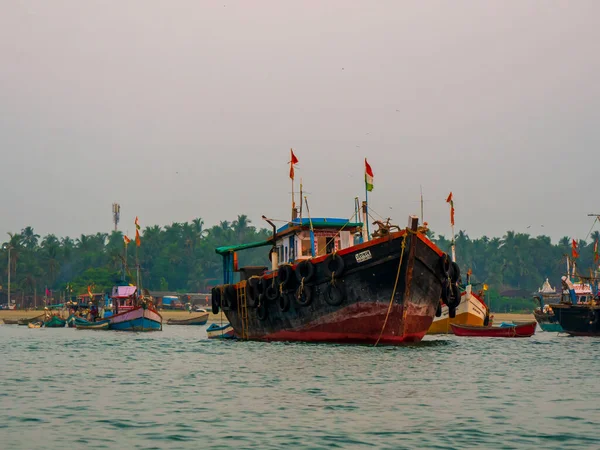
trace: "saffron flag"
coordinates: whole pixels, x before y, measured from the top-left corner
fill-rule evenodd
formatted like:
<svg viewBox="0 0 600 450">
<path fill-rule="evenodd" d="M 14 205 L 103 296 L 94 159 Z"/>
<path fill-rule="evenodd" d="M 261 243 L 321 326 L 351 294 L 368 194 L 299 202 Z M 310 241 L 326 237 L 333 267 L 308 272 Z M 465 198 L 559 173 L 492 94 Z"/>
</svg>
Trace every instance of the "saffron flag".
<svg viewBox="0 0 600 450">
<path fill-rule="evenodd" d="M 299 162 L 297 158 L 294 154 L 293 149 L 290 149 L 290 173 L 289 175 L 292 180 L 294 180 L 295 174 L 294 169 L 294 165 L 298 163 Z"/>
<path fill-rule="evenodd" d="M 136 245 L 139 247 L 141 245 L 140 234 L 139 232 L 140 228 L 138 217 L 136 216 L 135 220 L 136 232 L 136 239 L 135 237 Z"/>
<path fill-rule="evenodd" d="M 373 182 L 374 175 L 371 167 L 367 161 L 366 157 L 365 159 L 365 182 L 366 190 L 370 192 L 371 191 L 372 191 L 374 187 Z"/>
<path fill-rule="evenodd" d="M 131 242 L 131 240 L 128 236 L 124 235 L 123 238 L 124 240 L 124 244 L 127 245 Z"/>
<path fill-rule="evenodd" d="M 483 290 L 486 291 L 488 290 L 488 286 L 487 284 L 483 284 Z"/>
<path fill-rule="evenodd" d="M 600 258 L 598 252 L 598 240 L 596 240 L 594 246 L 594 261 L 597 263 Z"/>
<path fill-rule="evenodd" d="M 455 226 L 454 216 L 454 212 L 453 195 L 451 191 L 449 195 L 447 198 L 446 202 L 450 204 L 450 211 L 451 225 Z"/>
<path fill-rule="evenodd" d="M 579 256 L 578 250 L 577 252 L 578 245 L 575 239 L 573 239 L 572 242 L 572 257 L 574 258 L 578 258 Z"/>
<path fill-rule="evenodd" d="M 88 290 L 88 294 L 90 298 L 91 301 L 93 298 L 93 294 L 91 288 L 92 287 L 88 285 L 87 290 Z"/>
</svg>

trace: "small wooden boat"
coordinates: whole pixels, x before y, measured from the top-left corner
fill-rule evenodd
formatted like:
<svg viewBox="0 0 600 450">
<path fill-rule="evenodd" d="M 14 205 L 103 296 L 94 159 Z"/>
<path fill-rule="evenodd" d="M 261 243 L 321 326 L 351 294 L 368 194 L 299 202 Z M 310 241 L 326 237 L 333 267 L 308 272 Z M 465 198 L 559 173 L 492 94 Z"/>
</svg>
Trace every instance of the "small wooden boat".
<svg viewBox="0 0 600 450">
<path fill-rule="evenodd" d="M 207 328 L 207 334 L 209 339 L 234 339 L 236 338 L 234 330 L 232 326 L 228 323 L 222 326 L 219 326 L 214 323 Z"/>
<path fill-rule="evenodd" d="M 49 328 L 56 328 L 65 327 L 67 321 L 57 316 L 52 316 L 51 318 L 46 321 L 44 321 L 44 327 Z"/>
<path fill-rule="evenodd" d="M 27 324 L 28 328 L 40 328 L 42 327 L 42 323 L 40 322 L 30 322 Z"/>
<path fill-rule="evenodd" d="M 528 323 L 516 324 L 504 324 L 498 327 L 485 327 L 461 325 L 451 324 L 453 331 L 456 336 L 469 337 L 507 337 L 511 338 L 516 337 L 531 337 L 535 332 L 537 322 L 526 322 Z"/>
<path fill-rule="evenodd" d="M 76 329 L 83 330 L 108 330 L 109 328 L 110 321 L 109 320 L 105 320 L 103 321 L 93 322 L 89 322 L 86 324 L 80 323 L 76 324 Z"/>
<path fill-rule="evenodd" d="M 12 319 L 4 318 L 3 321 L 5 325 L 14 325 L 18 324 L 18 319 Z"/>
<path fill-rule="evenodd" d="M 29 318 L 22 318 L 18 319 L 18 325 L 25 326 L 26 326 L 30 323 L 35 322 L 42 322 L 44 319 L 44 313 L 40 315 L 35 317 Z"/>
<path fill-rule="evenodd" d="M 209 313 L 203 313 L 201 315 L 187 319 L 180 320 L 174 319 L 168 319 L 167 324 L 170 325 L 204 325 L 208 322 Z"/>
</svg>

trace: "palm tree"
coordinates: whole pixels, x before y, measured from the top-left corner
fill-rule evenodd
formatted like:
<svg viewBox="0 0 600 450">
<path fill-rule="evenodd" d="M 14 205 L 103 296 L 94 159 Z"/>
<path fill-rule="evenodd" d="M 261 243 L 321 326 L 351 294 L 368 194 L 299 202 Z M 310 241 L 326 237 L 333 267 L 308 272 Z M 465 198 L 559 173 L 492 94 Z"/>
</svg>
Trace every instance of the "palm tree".
<svg viewBox="0 0 600 450">
<path fill-rule="evenodd" d="M 22 240 L 25 247 L 30 249 L 34 249 L 38 244 L 38 240 L 40 236 L 36 234 L 31 226 L 28 226 L 21 230 Z"/>
</svg>

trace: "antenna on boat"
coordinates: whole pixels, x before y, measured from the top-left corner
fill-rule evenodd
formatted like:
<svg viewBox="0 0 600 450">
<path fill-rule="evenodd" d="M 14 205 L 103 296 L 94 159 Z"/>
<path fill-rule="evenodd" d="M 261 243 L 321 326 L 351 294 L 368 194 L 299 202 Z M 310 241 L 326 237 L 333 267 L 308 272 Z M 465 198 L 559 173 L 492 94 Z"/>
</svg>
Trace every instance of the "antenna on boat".
<svg viewBox="0 0 600 450">
<path fill-rule="evenodd" d="M 301 177 L 300 184 L 300 192 L 299 190 L 300 198 L 300 204 L 299 213 L 300 223 L 302 223 L 303 204 L 302 200 L 303 196 L 303 188 L 302 179 Z"/>
<path fill-rule="evenodd" d="M 315 250 L 314 231 L 313 224 L 311 218 L 308 203 L 307 196 L 304 196 L 304 200 L 306 204 L 307 213 L 309 221 L 310 233 L 311 254 L 313 258 L 315 255 Z"/>
<path fill-rule="evenodd" d="M 421 224 L 425 223 L 424 222 L 424 207 L 423 194 L 422 185 L 420 185 L 420 200 L 421 218 Z"/>
<path fill-rule="evenodd" d="M 295 204 L 294 187 L 295 170 L 294 166 L 299 162 L 296 156 L 295 156 L 292 148 L 290 148 L 290 170 L 289 175 L 291 179 L 292 189 L 292 201 L 291 216 L 291 220 L 294 221 L 297 217 L 298 212 Z"/>
</svg>

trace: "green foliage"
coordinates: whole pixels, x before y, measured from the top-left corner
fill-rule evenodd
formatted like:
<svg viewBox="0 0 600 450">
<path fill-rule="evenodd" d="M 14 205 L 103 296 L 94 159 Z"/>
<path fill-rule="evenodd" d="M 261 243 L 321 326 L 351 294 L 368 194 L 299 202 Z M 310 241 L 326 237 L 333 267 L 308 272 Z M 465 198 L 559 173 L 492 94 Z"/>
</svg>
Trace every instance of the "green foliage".
<svg viewBox="0 0 600 450">
<path fill-rule="evenodd" d="M 222 282 L 222 259 L 214 250 L 219 246 L 258 241 L 270 237 L 271 231 L 264 229 L 255 229 L 246 215 L 240 215 L 232 222 L 225 221 L 208 229 L 204 229 L 204 222 L 199 218 L 189 223 L 174 223 L 165 227 L 153 226 L 145 228 L 141 234 L 141 246 L 137 249 L 133 237 L 125 255 L 123 233 L 119 231 L 80 236 L 74 240 L 68 237 L 61 239 L 51 234 L 40 239 L 31 227 L 27 227 L 17 234 L 10 234 L 11 264 L 12 292 L 23 291 L 27 296 L 36 293 L 43 296 L 45 287 L 54 291 L 64 291 L 68 282 L 72 288 L 72 295 L 87 293 L 87 285 L 95 284 L 95 292 L 103 292 L 120 282 L 135 283 L 136 277 L 135 263 L 137 250 L 143 287 L 152 290 L 187 292 L 205 291 L 209 286 Z M 268 265 L 268 250 L 258 249 L 241 254 L 240 263 L 247 265 Z M 4 249 L 0 258 L 0 269 L 5 277 L 7 272 L 7 255 Z M 123 281 L 123 265 L 126 261 L 126 275 Z"/>
<path fill-rule="evenodd" d="M 512 290 L 521 290 L 533 292 L 540 288 L 547 277 L 553 286 L 560 285 L 560 277 L 566 273 L 566 257 L 571 255 L 571 238 L 563 237 L 554 245 L 548 236 L 533 237 L 528 234 L 509 231 L 501 238 L 490 238 L 486 236 L 476 239 L 470 239 L 466 232 L 461 230 L 455 237 L 457 262 L 463 275 L 470 268 L 473 274 L 471 279 L 475 283 L 485 283 L 497 292 Z M 600 232 L 591 233 L 591 242 L 579 241 L 579 257 L 577 261 L 577 273 L 589 277 L 594 258 L 593 249 L 595 240 L 599 238 Z M 452 241 L 439 234 L 434 240 L 443 251 L 449 252 Z"/>
</svg>

